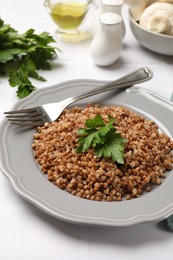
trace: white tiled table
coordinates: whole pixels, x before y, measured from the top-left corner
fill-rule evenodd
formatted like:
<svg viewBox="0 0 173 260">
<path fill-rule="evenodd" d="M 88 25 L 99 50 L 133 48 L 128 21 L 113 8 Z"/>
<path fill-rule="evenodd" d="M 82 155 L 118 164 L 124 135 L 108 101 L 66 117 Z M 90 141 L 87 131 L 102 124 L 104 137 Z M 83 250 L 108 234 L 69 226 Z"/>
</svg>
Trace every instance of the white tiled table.
<svg viewBox="0 0 173 260">
<path fill-rule="evenodd" d="M 20 198 L 12 189 L 7 179 L 0 172 L 0 259 L 7 260 L 28 260 L 35 259 L 39 260 L 56 259 L 64 260 L 69 259 L 80 260 L 127 259 L 132 260 L 157 259 L 162 259 L 173 260 L 173 234 L 163 229 L 159 223 L 143 224 L 131 227 L 121 228 L 99 228 L 78 226 L 63 222 L 53 218 L 47 215 L 29 203 Z M 113 65 L 107 68 L 102 68 L 95 66 L 90 56 L 90 40 L 78 44 L 56 43 L 62 52 L 54 63 L 54 70 L 40 73 L 48 79 L 45 83 L 34 81 L 38 88 L 43 88 L 62 81 L 77 78 L 91 78 L 109 80 L 113 79 L 140 66 L 146 65 L 152 68 L 155 75 L 153 80 L 140 86 L 148 88 L 164 97 L 169 99 L 173 90 L 173 57 L 167 57 L 152 53 L 140 46 L 133 36 L 129 28 L 127 13 L 127 8 L 124 6 L 123 13 L 127 32 L 123 43 L 124 47 L 123 53 L 117 62 Z M 5 0 L 0 0 L 0 17 L 21 32 L 33 27 L 37 32 L 48 31 L 53 35 L 55 27 L 43 5 L 43 0 Z M 8 84 L 7 78 L 0 78 L 0 121 L 3 117 L 3 112 L 10 109 L 13 104 L 18 101 L 15 93 L 16 89 L 11 88 Z"/>
</svg>

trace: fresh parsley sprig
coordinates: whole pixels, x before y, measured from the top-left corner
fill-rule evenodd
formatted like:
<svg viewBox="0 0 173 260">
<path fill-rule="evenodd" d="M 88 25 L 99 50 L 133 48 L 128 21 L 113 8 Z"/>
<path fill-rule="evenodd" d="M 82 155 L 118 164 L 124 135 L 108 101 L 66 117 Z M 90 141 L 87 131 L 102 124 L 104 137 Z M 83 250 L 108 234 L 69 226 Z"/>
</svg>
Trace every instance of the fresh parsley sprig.
<svg viewBox="0 0 173 260">
<path fill-rule="evenodd" d="M 33 29 L 29 29 L 24 34 L 20 34 L 13 28 L 9 25 L 4 23 L 5 22 L 0 18 L 0 74 L 9 76 L 9 84 L 13 87 L 18 87 L 17 94 L 18 98 L 23 98 L 27 96 L 37 88 L 31 84 L 30 78 L 34 78 L 38 80 L 45 81 L 46 79 L 39 75 L 37 71 L 38 69 L 46 70 L 51 70 L 50 60 L 57 56 L 57 50 L 60 51 L 59 49 L 50 45 L 51 43 L 55 42 L 54 38 L 46 32 L 42 32 L 41 34 L 35 34 Z"/>
<path fill-rule="evenodd" d="M 78 141 L 77 139 L 78 145 L 77 149 L 76 147 L 76 152 L 79 153 L 86 152 L 89 148 L 93 148 L 95 153 L 98 157 L 102 157 L 106 159 L 111 158 L 113 162 L 118 162 L 116 163 L 123 164 L 124 162 L 124 155 L 125 143 L 129 140 L 122 138 L 122 137 L 120 133 L 119 134 L 113 124 L 115 123 L 115 119 L 108 115 L 109 121 L 107 125 L 104 123 L 103 119 L 100 115 L 96 115 L 94 119 L 89 119 L 85 121 L 86 128 L 81 128 L 76 132 L 79 136 Z"/>
</svg>

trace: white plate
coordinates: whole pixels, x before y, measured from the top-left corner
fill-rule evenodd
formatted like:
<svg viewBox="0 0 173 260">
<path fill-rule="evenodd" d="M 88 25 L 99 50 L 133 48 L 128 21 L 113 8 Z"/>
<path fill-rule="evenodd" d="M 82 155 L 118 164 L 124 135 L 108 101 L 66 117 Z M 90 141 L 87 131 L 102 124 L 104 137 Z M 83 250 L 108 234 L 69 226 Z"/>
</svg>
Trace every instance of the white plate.
<svg viewBox="0 0 173 260">
<path fill-rule="evenodd" d="M 33 136 L 34 130 L 18 126 L 10 125 L 8 121 L 4 119 L 1 124 L 0 129 L 0 148 L 1 170 L 7 176 L 15 191 L 24 198 L 51 215 L 62 220 L 80 224 L 110 226 L 126 226 L 144 222 L 155 221 L 159 221 L 167 217 L 173 213 L 173 171 L 168 172 L 166 178 L 160 186 L 156 186 L 151 192 L 144 194 L 140 197 L 129 201 L 125 200 L 118 202 L 98 202 L 79 198 L 68 193 L 60 189 L 47 180 L 47 177 L 40 170 L 34 159 L 34 154 L 31 145 L 33 141 Z M 108 92 L 79 102 L 74 105 L 84 105 L 89 102 L 105 104 L 123 105 L 132 109 L 146 117 L 152 119 L 158 124 L 160 129 L 172 138 L 173 134 L 172 120 L 173 116 L 173 107 L 172 103 L 161 98 L 148 90 L 142 88 L 134 87 L 125 91 L 119 92 L 114 96 L 115 92 Z M 36 91 L 31 95 L 15 104 L 14 109 L 20 109 L 40 105 L 44 103 L 57 101 L 97 86 L 104 82 L 93 80 L 82 79 L 64 82 L 51 87 L 40 89 Z"/>
</svg>

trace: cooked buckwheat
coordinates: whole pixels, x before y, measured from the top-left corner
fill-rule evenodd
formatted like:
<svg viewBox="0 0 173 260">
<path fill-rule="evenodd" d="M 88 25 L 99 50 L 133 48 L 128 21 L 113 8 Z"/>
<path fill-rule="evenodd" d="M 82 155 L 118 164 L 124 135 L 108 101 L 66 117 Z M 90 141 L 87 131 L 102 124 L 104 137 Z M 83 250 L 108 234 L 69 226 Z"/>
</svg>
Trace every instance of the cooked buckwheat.
<svg viewBox="0 0 173 260">
<path fill-rule="evenodd" d="M 104 200 L 109 201 L 121 201 L 124 196 L 127 200 L 138 197 L 145 191 L 149 192 L 152 188 L 152 184 L 162 184 L 162 179 L 166 177 L 166 172 L 172 170 L 173 156 L 172 151 L 173 147 L 173 143 L 167 135 L 159 132 L 156 124 L 152 121 L 148 120 L 124 107 L 110 106 L 89 105 L 84 108 L 74 107 L 70 109 L 66 109 L 57 121 L 49 123 L 45 123 L 44 127 L 38 127 L 37 131 L 34 135 L 34 140 L 32 146 L 35 151 L 35 158 L 40 165 L 43 172 L 48 175 L 48 180 L 52 182 L 61 189 L 65 190 L 74 195 L 82 198 L 99 201 Z M 122 137 L 128 139 L 125 149 L 125 162 L 122 166 L 109 160 L 98 158 L 90 148 L 86 153 L 79 154 L 75 152 L 77 145 L 77 130 L 85 125 L 86 119 L 93 118 L 99 113 L 107 124 L 108 116 L 109 115 L 116 119 L 115 125 L 117 130 L 121 133 Z"/>
</svg>

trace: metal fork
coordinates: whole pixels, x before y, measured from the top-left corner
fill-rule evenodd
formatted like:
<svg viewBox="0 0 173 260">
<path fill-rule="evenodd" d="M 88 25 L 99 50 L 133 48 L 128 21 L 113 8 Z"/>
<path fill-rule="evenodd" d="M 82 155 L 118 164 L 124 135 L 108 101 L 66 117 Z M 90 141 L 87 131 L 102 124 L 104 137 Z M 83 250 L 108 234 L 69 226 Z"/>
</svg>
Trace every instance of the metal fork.
<svg viewBox="0 0 173 260">
<path fill-rule="evenodd" d="M 153 77 L 153 73 L 151 69 L 147 67 L 142 67 L 120 78 L 110 82 L 104 84 L 86 92 L 76 96 L 67 98 L 67 99 L 54 103 L 42 104 L 44 105 L 26 109 L 9 111 L 4 113 L 10 122 L 14 124 L 26 126 L 42 126 L 46 122 L 50 122 L 56 120 L 65 108 L 69 105 L 77 101 L 106 91 L 118 89 L 130 87 L 135 84 L 147 81 Z"/>
</svg>

